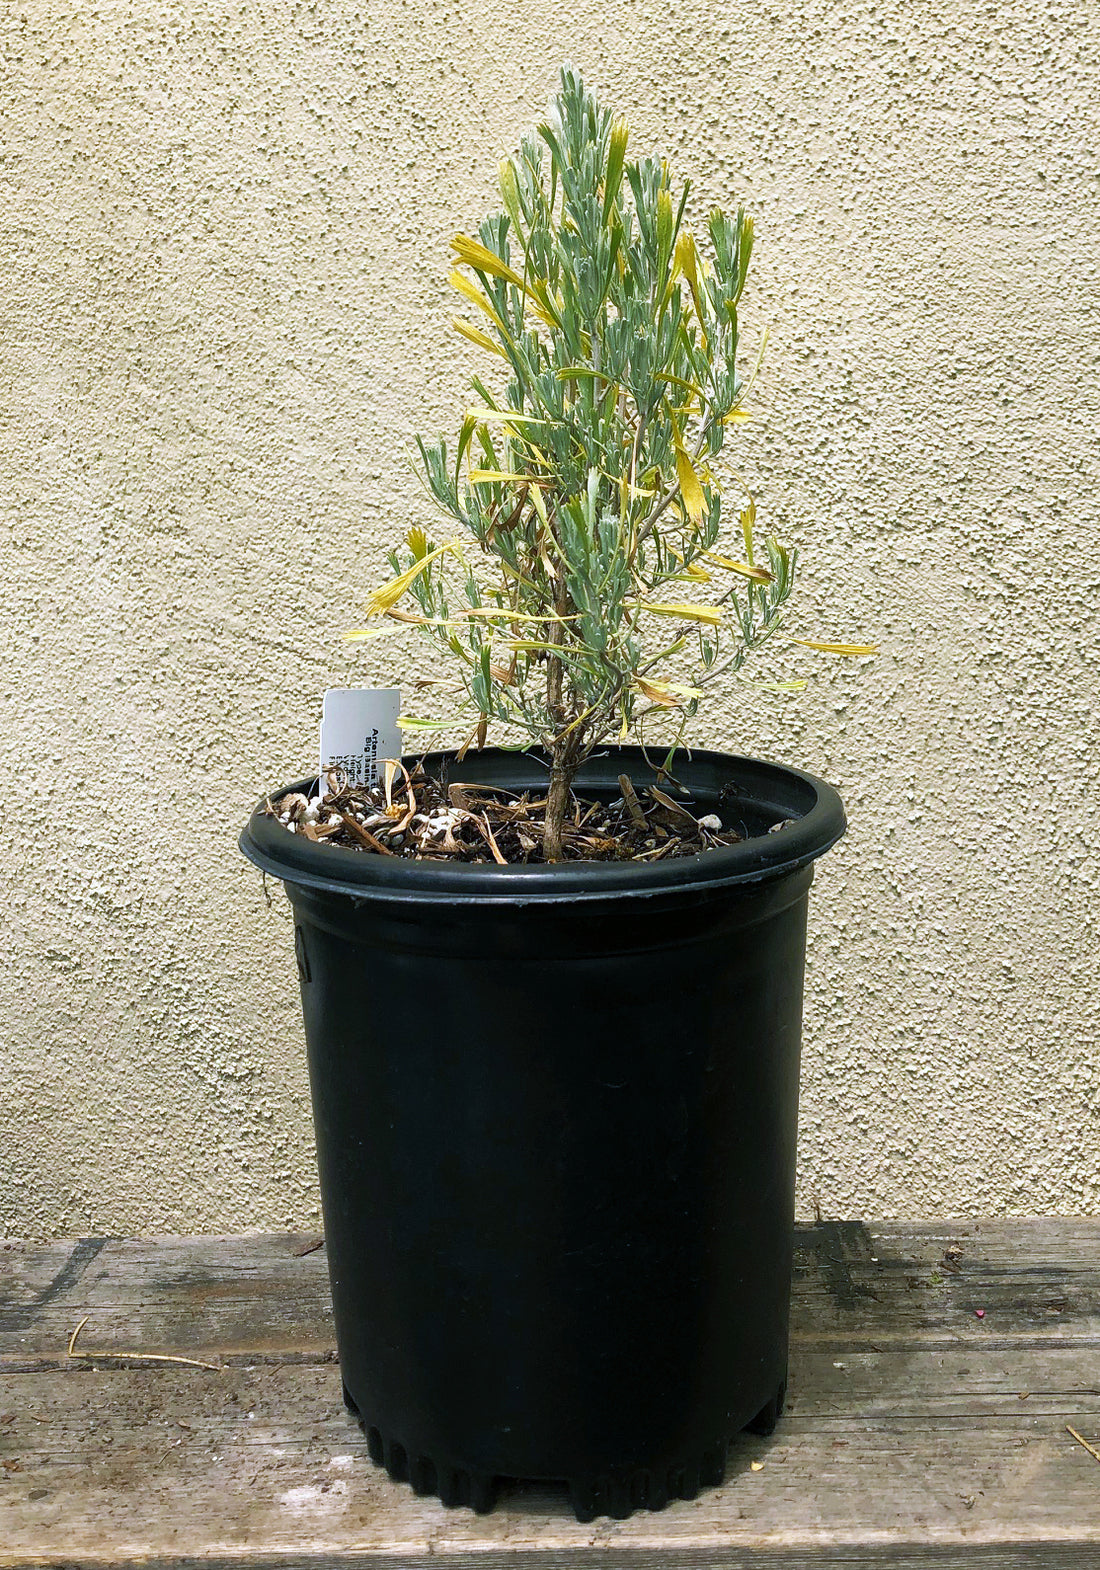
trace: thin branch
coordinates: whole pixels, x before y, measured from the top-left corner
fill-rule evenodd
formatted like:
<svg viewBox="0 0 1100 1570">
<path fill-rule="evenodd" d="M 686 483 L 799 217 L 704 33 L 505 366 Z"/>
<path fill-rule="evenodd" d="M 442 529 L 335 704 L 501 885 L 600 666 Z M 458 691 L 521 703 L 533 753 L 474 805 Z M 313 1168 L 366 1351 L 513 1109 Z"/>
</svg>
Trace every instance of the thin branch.
<svg viewBox="0 0 1100 1570">
<path fill-rule="evenodd" d="M 641 544 L 649 537 L 663 513 L 680 492 L 680 484 L 678 479 L 673 486 L 650 512 L 639 528 L 636 543 Z"/>
<path fill-rule="evenodd" d="M 660 517 L 669 505 L 680 494 L 680 485 L 678 479 L 672 488 L 643 521 L 638 534 L 638 544 L 648 538 Z M 714 422 L 712 418 L 705 423 L 692 456 L 693 466 L 704 453 L 709 432 Z"/>
<path fill-rule="evenodd" d="M 91 1316 L 86 1314 L 73 1331 L 69 1339 L 66 1356 L 71 1359 L 126 1361 L 137 1360 L 180 1364 L 197 1367 L 216 1372 L 226 1371 L 226 1365 L 216 1364 L 171 1354 L 154 1354 L 139 1350 L 118 1352 L 96 1351 L 86 1351 L 77 1353 L 75 1349 L 78 1336 Z"/>
<path fill-rule="evenodd" d="M 1100 1451 L 1091 1444 L 1075 1429 L 1071 1426 L 1067 1424 L 1066 1429 L 1077 1442 L 1100 1464 Z"/>
</svg>

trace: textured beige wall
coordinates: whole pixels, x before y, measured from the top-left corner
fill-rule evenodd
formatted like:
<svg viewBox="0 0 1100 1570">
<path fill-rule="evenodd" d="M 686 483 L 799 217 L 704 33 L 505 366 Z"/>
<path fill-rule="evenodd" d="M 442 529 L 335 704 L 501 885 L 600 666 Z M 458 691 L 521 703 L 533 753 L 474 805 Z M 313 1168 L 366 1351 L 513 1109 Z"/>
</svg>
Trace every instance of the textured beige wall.
<svg viewBox="0 0 1100 1570">
<path fill-rule="evenodd" d="M 838 783 L 851 809 L 851 836 L 820 868 L 813 913 L 800 1187 L 829 1213 L 1079 1212 L 1100 1203 L 1097 1019 L 1098 292 L 1096 117 L 1100 11 L 1043 0 L 754 0 L 732 9 L 695 0 L 613 0 L 597 9 L 393 0 L 218 5 L 207 0 L 23 0 L 0 20 L 4 284 L 0 329 L 3 465 L 3 989 L 0 1008 L 0 1228 L 22 1235 L 310 1225 L 317 1213 L 307 1095 L 286 902 L 269 907 L 233 845 L 238 824 L 260 789 L 308 770 L 320 690 L 332 682 L 401 683 L 401 646 L 355 656 L 337 640 L 379 572 L 382 542 L 424 506 L 399 452 L 412 431 L 447 427 L 471 362 L 447 330 L 446 241 L 483 214 L 497 157 L 538 114 L 567 55 L 632 116 L 635 147 L 658 146 L 697 181 L 697 207 L 742 196 L 759 219 L 748 324 L 772 329 L 756 424 L 737 430 L 764 515 L 806 551 L 799 631 L 883 640 L 885 655 L 870 672 L 819 660 L 813 689 L 792 701 L 730 697 L 700 739 L 804 764 Z"/>
</svg>

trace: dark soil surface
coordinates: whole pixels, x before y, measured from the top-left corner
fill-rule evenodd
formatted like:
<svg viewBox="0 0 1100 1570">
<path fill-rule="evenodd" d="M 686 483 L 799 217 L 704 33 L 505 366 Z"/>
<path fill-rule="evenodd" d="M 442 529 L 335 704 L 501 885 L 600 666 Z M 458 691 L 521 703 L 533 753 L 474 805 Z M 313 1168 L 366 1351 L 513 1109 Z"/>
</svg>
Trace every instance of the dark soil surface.
<svg viewBox="0 0 1100 1570">
<path fill-rule="evenodd" d="M 469 783 L 443 783 L 418 769 L 393 768 L 388 782 L 371 788 L 350 785 L 331 773 L 325 795 L 311 800 L 296 792 L 268 804 L 268 811 L 292 831 L 309 839 L 378 854 L 421 860 L 455 860 L 506 865 L 542 862 L 546 796 Z M 611 803 L 575 797 L 565 825 L 563 847 L 565 860 L 650 861 L 686 856 L 738 842 L 742 837 L 709 811 L 695 811 L 655 785 L 635 788 L 625 776 L 620 776 L 620 796 Z"/>
</svg>

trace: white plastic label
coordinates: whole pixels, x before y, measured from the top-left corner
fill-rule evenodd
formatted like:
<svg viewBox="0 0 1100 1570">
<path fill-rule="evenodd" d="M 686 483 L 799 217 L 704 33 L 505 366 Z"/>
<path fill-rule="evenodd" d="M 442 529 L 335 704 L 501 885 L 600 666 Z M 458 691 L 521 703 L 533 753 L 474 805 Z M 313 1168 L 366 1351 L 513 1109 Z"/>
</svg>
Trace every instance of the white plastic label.
<svg viewBox="0 0 1100 1570">
<path fill-rule="evenodd" d="M 400 689 L 329 689 L 324 693 L 320 731 L 319 772 L 323 789 L 325 772 L 335 766 L 342 770 L 350 784 L 372 786 L 378 781 L 381 760 L 401 757 L 401 736 L 397 722 L 400 709 Z"/>
</svg>

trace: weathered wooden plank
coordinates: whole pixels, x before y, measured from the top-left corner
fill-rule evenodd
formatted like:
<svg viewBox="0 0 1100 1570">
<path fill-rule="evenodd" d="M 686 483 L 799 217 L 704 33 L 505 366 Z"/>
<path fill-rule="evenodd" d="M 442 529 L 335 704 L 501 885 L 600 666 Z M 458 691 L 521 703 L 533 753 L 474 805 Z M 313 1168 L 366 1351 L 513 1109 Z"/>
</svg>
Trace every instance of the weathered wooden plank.
<svg viewBox="0 0 1100 1570">
<path fill-rule="evenodd" d="M 41 1245 L 6 1244 L 0 1254 L 0 1370 L 64 1365 L 68 1337 L 85 1312 L 89 1317 L 80 1345 L 105 1350 L 171 1351 L 232 1361 L 330 1359 L 334 1345 L 325 1254 L 315 1237 L 259 1234 L 247 1237 L 113 1240 Z M 916 1224 L 827 1222 L 798 1229 L 794 1291 L 795 1335 L 822 1347 L 950 1344 L 962 1337 L 1008 1346 L 1039 1339 L 1100 1345 L 1100 1220 Z"/>
<path fill-rule="evenodd" d="M 964 1222 L 823 1222 L 799 1229 L 795 1276 L 795 1300 L 802 1307 L 817 1299 L 799 1331 L 825 1346 L 832 1328 L 837 1346 L 859 1337 L 870 1344 L 949 1341 L 975 1335 L 1009 1345 L 1040 1338 L 1055 1343 L 1068 1338 L 1100 1347 L 1100 1218 Z"/>
<path fill-rule="evenodd" d="M 494 1515 L 480 1518 L 418 1498 L 374 1468 L 339 1399 L 323 1251 L 303 1252 L 316 1238 L 262 1237 L 19 1247 L 0 1252 L 0 1483 L 0 1566 L 190 1568 L 389 1566 L 445 1565 L 457 1570 L 611 1570 L 809 1570 L 809 1566 L 1094 1566 L 1100 1563 L 1100 1464 L 1065 1431 L 1068 1423 L 1100 1449 L 1100 1222 L 823 1224 L 801 1232 L 793 1317 L 792 1408 L 772 1440 L 745 1438 L 736 1449 L 725 1486 L 656 1515 L 581 1526 L 569 1515 L 560 1489 L 512 1485 Z M 87 1348 L 164 1351 L 232 1364 L 218 1372 L 182 1365 L 93 1364 L 63 1356 L 69 1334 L 86 1312 Z"/>
<path fill-rule="evenodd" d="M 146 1240 L 89 1239 L 42 1245 L 5 1244 L 0 1252 L 0 1370 L 64 1365 L 68 1338 L 85 1313 L 90 1317 L 81 1338 L 86 1346 L 114 1352 L 132 1348 L 254 1361 L 264 1356 L 280 1360 L 331 1360 L 334 1342 L 326 1256 L 319 1235 L 256 1234 L 232 1237 L 169 1238 Z"/>
<path fill-rule="evenodd" d="M 284 1554 L 296 1565 L 338 1565 L 385 1554 L 409 1564 L 526 1566 L 551 1553 L 567 1566 L 579 1551 L 599 1550 L 619 1565 L 814 1563 L 827 1550 L 846 1550 L 845 1563 L 869 1563 L 938 1546 L 968 1556 L 972 1548 L 1020 1549 L 1039 1541 L 1063 1550 L 1091 1543 L 1100 1559 L 1100 1478 L 1095 1460 L 1064 1432 L 1067 1420 L 1093 1440 L 1100 1435 L 1100 1397 L 1095 1390 L 1054 1391 L 1041 1385 L 1044 1352 L 1020 1371 L 1037 1387 L 1025 1405 L 1016 1396 L 1012 1369 L 975 1367 L 972 1347 L 940 1355 L 933 1392 L 924 1387 L 923 1360 L 909 1373 L 919 1392 L 910 1402 L 899 1395 L 897 1359 L 888 1353 L 842 1370 L 819 1354 L 816 1369 L 796 1358 L 797 1408 L 770 1440 L 747 1437 L 736 1447 L 726 1485 L 661 1513 L 581 1527 L 568 1513 L 561 1490 L 514 1485 L 488 1518 L 443 1508 L 390 1481 L 368 1461 L 362 1438 L 343 1412 L 333 1369 L 306 1365 L 239 1367 L 218 1375 L 188 1368 L 0 1377 L 0 1565 L 147 1564 L 274 1563 Z M 969 1410 L 965 1393 L 972 1383 L 983 1395 Z"/>
</svg>

